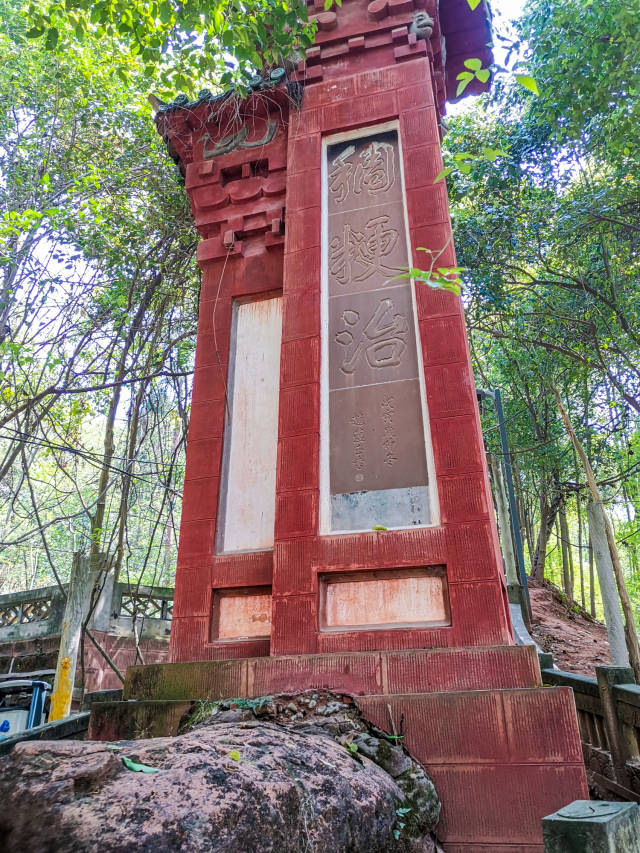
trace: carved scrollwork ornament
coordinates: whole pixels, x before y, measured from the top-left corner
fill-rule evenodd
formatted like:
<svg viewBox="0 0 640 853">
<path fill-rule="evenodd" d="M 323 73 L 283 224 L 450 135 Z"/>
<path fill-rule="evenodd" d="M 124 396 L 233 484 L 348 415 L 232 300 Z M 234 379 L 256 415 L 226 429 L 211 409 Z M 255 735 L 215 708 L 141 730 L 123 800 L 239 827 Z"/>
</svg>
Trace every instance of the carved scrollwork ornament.
<svg viewBox="0 0 640 853">
<path fill-rule="evenodd" d="M 418 39 L 428 40 L 431 36 L 433 31 L 434 21 L 428 13 L 422 9 L 414 13 L 412 22 L 409 28 L 409 32 L 416 35 Z"/>
</svg>

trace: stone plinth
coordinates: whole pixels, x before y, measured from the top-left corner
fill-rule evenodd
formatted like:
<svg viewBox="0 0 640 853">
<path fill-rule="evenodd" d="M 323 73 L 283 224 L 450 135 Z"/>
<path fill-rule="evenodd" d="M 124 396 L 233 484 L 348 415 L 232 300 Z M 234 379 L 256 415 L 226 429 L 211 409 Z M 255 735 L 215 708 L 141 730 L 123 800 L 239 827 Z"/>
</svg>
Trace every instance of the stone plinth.
<svg viewBox="0 0 640 853">
<path fill-rule="evenodd" d="M 588 796 L 572 692 L 566 688 L 542 689 L 535 647 L 507 647 L 347 653 L 308 656 L 268 657 L 132 667 L 128 670 L 123 702 L 93 706 L 89 737 L 106 741 L 134 737 L 141 731 L 159 736 L 176 735 L 181 718 L 197 700 L 250 699 L 270 695 L 294 695 L 309 688 L 351 694 L 366 718 L 379 728 L 400 734 L 407 749 L 427 770 L 435 782 L 443 808 L 438 833 L 448 853 L 542 853 L 541 817 L 576 798 Z"/>
<path fill-rule="evenodd" d="M 547 816 L 542 821 L 545 853 L 625 853 L 640 850 L 640 809 L 636 803 L 628 803 L 578 800 L 552 814 Z"/>
</svg>

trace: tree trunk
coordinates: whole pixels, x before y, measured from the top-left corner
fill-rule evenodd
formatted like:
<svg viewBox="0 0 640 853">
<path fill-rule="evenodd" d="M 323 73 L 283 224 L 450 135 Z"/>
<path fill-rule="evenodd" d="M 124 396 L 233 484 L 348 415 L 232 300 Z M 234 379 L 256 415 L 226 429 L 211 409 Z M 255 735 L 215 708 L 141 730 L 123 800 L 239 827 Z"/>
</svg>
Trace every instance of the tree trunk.
<svg viewBox="0 0 640 853">
<path fill-rule="evenodd" d="M 604 516 L 605 528 L 615 577 L 621 604 L 625 619 L 625 633 L 630 661 L 636 677 L 636 681 L 640 683 L 640 646 L 631 602 L 626 585 L 611 519 L 602 507 L 602 511 Z"/>
<path fill-rule="evenodd" d="M 632 542 L 627 542 L 630 558 L 632 574 L 635 577 L 638 573 L 638 561 L 636 547 Z M 622 490 L 625 502 L 625 507 L 628 523 L 632 522 L 632 518 L 629 506 L 631 502 L 628 492 L 624 483 L 622 485 Z"/>
<path fill-rule="evenodd" d="M 488 459 L 497 511 L 500 534 L 508 584 L 520 586 L 519 581 L 511 527 L 511 522 L 501 461 L 495 454 L 488 454 Z"/>
<path fill-rule="evenodd" d="M 91 570 L 90 560 L 84 555 L 75 554 L 62 624 L 61 637 L 51 701 L 49 721 L 59 720 L 69 715 L 71 707 L 73 689 L 83 621 L 88 611 L 93 585 L 94 575 Z"/>
<path fill-rule="evenodd" d="M 590 607 L 589 612 L 592 617 L 596 619 L 595 589 L 594 564 L 594 558 L 593 547 L 589 538 L 588 551 L 589 575 Z"/>
<path fill-rule="evenodd" d="M 593 503 L 601 507 L 606 537 L 608 543 L 610 555 L 610 567 L 616 583 L 625 621 L 625 635 L 630 662 L 635 674 L 636 680 L 640 682 L 640 646 L 631 603 L 624 579 L 622 568 L 611 522 L 603 506 L 599 491 L 591 465 L 582 446 L 578 440 L 568 416 L 565 410 L 560 396 L 556 388 L 551 386 L 563 421 L 577 454 L 580 459 L 584 469 L 591 494 Z"/>
<path fill-rule="evenodd" d="M 587 506 L 587 512 L 589 523 L 589 535 L 593 550 L 599 581 L 607 631 L 610 647 L 611 661 L 614 666 L 629 667 L 629 656 L 625 638 L 625 634 L 609 546 L 607 539 L 604 510 L 601 503 L 590 500 Z"/>
<path fill-rule="evenodd" d="M 560 494 L 556 491 L 550 505 L 547 502 L 547 495 L 543 485 L 540 501 L 540 528 L 535 552 L 532 565 L 532 570 L 531 575 L 532 579 L 540 581 L 544 580 L 544 571 L 546 559 L 546 552 L 548 540 L 551 533 L 561 500 Z"/>
<path fill-rule="evenodd" d="M 580 582 L 581 604 L 583 610 L 586 610 L 585 588 L 583 550 L 582 516 L 580 492 L 576 492 L 576 504 L 578 523 L 578 545 L 579 567 Z"/>
<path fill-rule="evenodd" d="M 515 460 L 512 459 L 513 478 L 516 497 L 517 508 L 521 522 L 521 527 L 523 531 L 530 559 L 533 552 L 533 535 L 529 510 L 528 506 L 523 494 L 522 481 L 518 466 Z"/>
<path fill-rule="evenodd" d="M 559 511 L 559 520 L 561 547 L 562 563 L 563 590 L 568 600 L 573 600 L 573 586 L 570 568 L 568 527 L 566 513 L 566 506 L 565 501 L 562 501 Z"/>
<path fill-rule="evenodd" d="M 92 568 L 95 572 L 103 567 L 101 559 L 101 550 L 103 542 L 103 528 L 106 511 L 107 493 L 110 485 L 112 464 L 115 451 L 115 440 L 114 431 L 117 411 L 121 396 L 128 355 L 141 326 L 158 282 L 155 276 L 148 283 L 123 343 L 115 375 L 116 382 L 112 392 L 106 417 L 103 446 L 103 453 L 98 486 L 98 496 L 94 515 L 91 520 L 91 540 L 90 559 Z M 107 554 L 107 565 L 109 559 Z"/>
</svg>

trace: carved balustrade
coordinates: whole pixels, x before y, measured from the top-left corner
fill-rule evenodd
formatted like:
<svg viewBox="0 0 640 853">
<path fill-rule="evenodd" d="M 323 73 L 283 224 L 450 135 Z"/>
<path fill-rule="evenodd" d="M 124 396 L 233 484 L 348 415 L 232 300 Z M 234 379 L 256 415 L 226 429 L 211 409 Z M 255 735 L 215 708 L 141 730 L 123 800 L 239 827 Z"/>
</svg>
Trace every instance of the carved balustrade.
<svg viewBox="0 0 640 853">
<path fill-rule="evenodd" d="M 604 799 L 619 798 L 640 803 L 640 686 L 633 682 L 633 673 L 629 669 L 614 667 L 596 667 L 597 678 L 590 678 L 578 674 L 565 672 L 554 668 L 551 655 L 540 655 L 543 683 L 550 686 L 567 686 L 573 688 L 585 764 L 590 787 L 594 793 Z"/>
<path fill-rule="evenodd" d="M 110 579 L 105 585 L 90 625 L 97 630 L 120 636 L 126 636 L 132 633 L 135 621 L 139 636 L 151 637 L 168 636 L 171 626 L 173 603 L 173 588 L 115 583 Z M 0 595 L 0 644 L 54 636 L 60 633 L 64 609 L 64 598 L 59 587 L 46 587 Z"/>
</svg>

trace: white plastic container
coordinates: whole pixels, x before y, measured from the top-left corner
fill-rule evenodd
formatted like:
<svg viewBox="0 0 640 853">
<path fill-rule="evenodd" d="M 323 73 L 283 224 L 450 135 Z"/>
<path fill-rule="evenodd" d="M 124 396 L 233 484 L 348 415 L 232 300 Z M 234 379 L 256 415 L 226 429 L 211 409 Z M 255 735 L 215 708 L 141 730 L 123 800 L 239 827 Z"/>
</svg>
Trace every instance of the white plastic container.
<svg viewBox="0 0 640 853">
<path fill-rule="evenodd" d="M 28 711 L 24 709 L 6 709 L 0 708 L 0 740 L 11 736 L 26 729 L 28 718 Z"/>
</svg>

